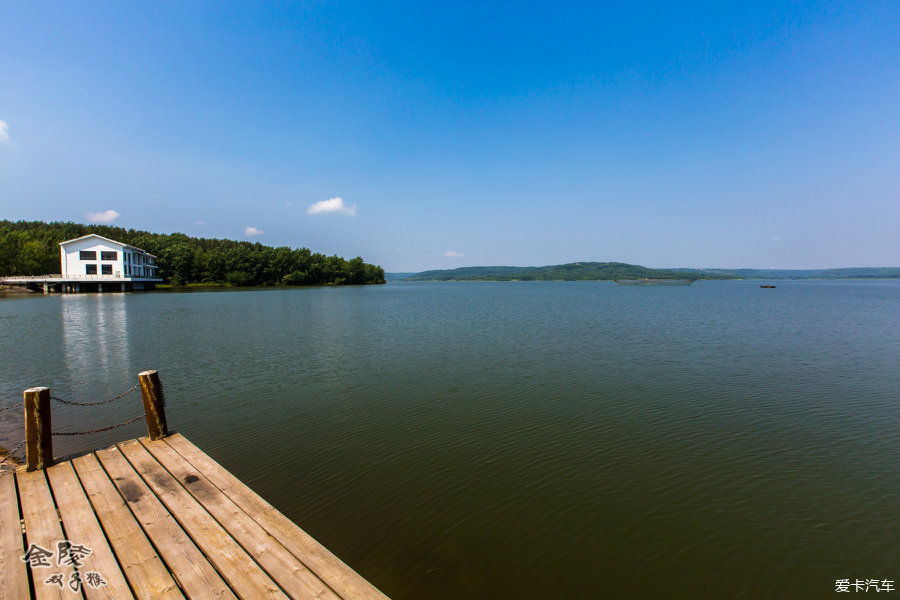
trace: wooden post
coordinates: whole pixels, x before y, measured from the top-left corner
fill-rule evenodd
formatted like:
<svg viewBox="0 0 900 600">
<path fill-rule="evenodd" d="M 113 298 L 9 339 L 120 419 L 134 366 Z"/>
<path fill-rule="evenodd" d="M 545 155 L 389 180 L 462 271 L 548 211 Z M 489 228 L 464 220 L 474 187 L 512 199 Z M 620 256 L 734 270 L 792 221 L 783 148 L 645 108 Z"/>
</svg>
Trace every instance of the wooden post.
<svg viewBox="0 0 900 600">
<path fill-rule="evenodd" d="M 157 440 L 166 437 L 168 433 L 164 406 L 165 404 L 161 385 L 157 370 L 149 370 L 139 373 L 139 378 L 142 394 L 148 431 L 148 435 L 151 440 Z"/>
<path fill-rule="evenodd" d="M 47 468 L 53 464 L 53 457 L 51 427 L 50 389 L 43 386 L 24 390 L 26 439 L 26 465 L 28 471 Z"/>
</svg>

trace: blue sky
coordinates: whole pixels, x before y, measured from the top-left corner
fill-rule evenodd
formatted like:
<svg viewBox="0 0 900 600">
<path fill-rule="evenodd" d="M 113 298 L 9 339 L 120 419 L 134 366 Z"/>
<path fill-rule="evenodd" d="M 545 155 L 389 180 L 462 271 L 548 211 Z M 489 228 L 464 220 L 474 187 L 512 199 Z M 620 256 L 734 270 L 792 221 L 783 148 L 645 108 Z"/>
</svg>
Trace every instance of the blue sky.
<svg viewBox="0 0 900 600">
<path fill-rule="evenodd" d="M 250 240 L 363 258 L 393 272 L 475 265 L 542 265 L 578 261 L 620 261 L 656 267 L 736 267 L 805 268 L 900 265 L 900 6 L 895 2 L 521 3 L 257 3 L 252 2 L 5 2 L 0 27 L 0 218 L 101 222 L 165 233 Z"/>
</svg>

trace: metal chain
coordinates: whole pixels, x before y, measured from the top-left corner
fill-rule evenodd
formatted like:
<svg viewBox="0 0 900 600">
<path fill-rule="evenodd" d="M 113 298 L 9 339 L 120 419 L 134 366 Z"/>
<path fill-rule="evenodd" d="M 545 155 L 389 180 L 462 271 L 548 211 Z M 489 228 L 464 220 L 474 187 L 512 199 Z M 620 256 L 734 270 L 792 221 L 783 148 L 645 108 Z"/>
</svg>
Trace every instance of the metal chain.
<svg viewBox="0 0 900 600">
<path fill-rule="evenodd" d="M 13 409 L 24 405 L 24 399 L 23 401 L 13 405 L 7 407 L 1 408 L 0 407 L 0 412 Z"/>
<path fill-rule="evenodd" d="M 140 384 L 138 383 L 125 392 L 113 398 L 98 402 L 84 403 L 66 400 L 54 396 L 50 396 L 51 399 L 60 403 L 78 406 L 94 406 L 106 404 L 122 398 L 137 389 Z"/>
<path fill-rule="evenodd" d="M 19 444 L 16 445 L 13 449 L 9 451 L 9 453 L 0 460 L 0 465 L 1 465 L 14 455 L 26 442 L 26 440 L 22 440 Z"/>
<path fill-rule="evenodd" d="M 144 418 L 144 413 L 133 418 L 115 425 L 99 429 L 87 431 L 65 432 L 53 432 L 52 436 L 63 436 L 86 435 L 102 432 L 114 429 L 134 422 Z"/>
<path fill-rule="evenodd" d="M 144 418 L 146 414 L 141 414 L 133 418 L 112 426 L 88 431 L 64 432 L 53 432 L 52 435 L 57 436 L 64 436 L 87 435 L 111 430 L 137 421 Z M 54 396 L 50 396 L 51 399 L 60 403 L 77 406 L 94 406 L 106 404 L 122 398 L 136 390 L 140 386 L 140 382 L 128 390 L 113 398 L 99 402 L 85 403 L 71 401 L 62 399 Z M 0 460 L 0 465 L 25 443 L 24 440 L 10 452 L 8 456 Z M 19 407 L 24 405 L 24 401 L 17 404 L 2 408 L 0 412 Z M 165 396 L 160 382 L 160 399 L 163 407 L 166 406 Z"/>
</svg>

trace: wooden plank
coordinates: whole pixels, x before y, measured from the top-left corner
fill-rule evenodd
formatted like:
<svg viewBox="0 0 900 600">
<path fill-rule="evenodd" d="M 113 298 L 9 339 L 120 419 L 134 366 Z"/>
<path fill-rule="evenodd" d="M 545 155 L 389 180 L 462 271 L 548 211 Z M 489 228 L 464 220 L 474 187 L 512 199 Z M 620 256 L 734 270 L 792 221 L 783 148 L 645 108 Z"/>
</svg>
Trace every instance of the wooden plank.
<svg viewBox="0 0 900 600">
<path fill-rule="evenodd" d="M 185 595 L 193 600 L 204 599 L 224 600 L 236 598 L 227 585 L 202 553 L 118 450 L 111 449 L 97 452 L 104 467 L 125 499 L 128 506 L 182 588 Z"/>
<path fill-rule="evenodd" d="M 30 590 L 26 564 L 21 559 L 25 552 L 18 503 L 18 496 L 15 483 L 15 475 L 11 471 L 0 475 L 0 575 L 0 600 L 18 600 L 23 597 L 30 597 Z"/>
<path fill-rule="evenodd" d="M 83 545 L 91 550 L 78 567 L 85 596 L 90 600 L 101 599 L 133 599 L 134 597 L 118 564 L 71 464 L 67 461 L 46 469 L 63 524 L 67 539 L 73 544 Z M 101 584 L 97 581 L 89 581 L 88 574 L 92 572 L 98 574 L 106 584 Z"/>
<path fill-rule="evenodd" d="M 265 598 L 285 600 L 287 597 L 259 566 L 213 517 L 157 462 L 136 439 L 119 445 L 120 450 L 194 541 L 209 559 L 239 597 L 248 599 Z"/>
<path fill-rule="evenodd" d="M 95 456 L 91 454 L 76 458 L 72 462 L 109 542 L 136 597 L 141 600 L 172 599 L 184 598 L 176 583 L 155 551 Z"/>
<path fill-rule="evenodd" d="M 290 597 L 295 599 L 312 598 L 340 600 L 338 596 L 320 580 L 299 560 L 208 480 L 170 446 L 161 441 L 151 441 L 145 438 L 140 442 L 157 460 L 226 530 L 255 560 L 266 572 Z"/>
<path fill-rule="evenodd" d="M 181 455 L 246 513 L 259 523 L 269 534 L 276 538 L 343 599 L 388 600 L 386 596 L 335 556 L 299 527 L 264 500 L 224 468 L 179 434 L 174 434 L 162 439 Z"/>
<path fill-rule="evenodd" d="M 27 551 L 33 548 L 51 552 L 52 556 L 47 557 L 50 566 L 38 566 L 33 561 L 30 567 L 34 584 L 34 591 L 36 600 L 83 597 L 79 590 L 76 594 L 68 586 L 73 579 L 74 569 L 71 565 L 57 563 L 57 543 L 65 540 L 57 515 L 56 509 L 43 469 L 33 471 L 21 471 L 16 474 L 26 532 Z M 56 574 L 61 576 L 62 587 L 52 583 L 47 583 L 47 579 Z"/>
</svg>

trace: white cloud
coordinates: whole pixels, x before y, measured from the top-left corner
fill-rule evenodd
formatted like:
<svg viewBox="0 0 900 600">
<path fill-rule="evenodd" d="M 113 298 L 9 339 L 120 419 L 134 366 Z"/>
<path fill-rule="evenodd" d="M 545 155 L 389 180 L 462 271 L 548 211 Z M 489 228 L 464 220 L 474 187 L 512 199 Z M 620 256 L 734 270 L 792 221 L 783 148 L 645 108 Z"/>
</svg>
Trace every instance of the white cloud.
<svg viewBox="0 0 900 600">
<path fill-rule="evenodd" d="M 313 204 L 307 209 L 307 213 L 312 215 L 329 213 L 334 212 L 340 212 L 351 216 L 355 216 L 357 205 L 346 205 L 341 197 L 337 197 L 317 202 Z"/>
<path fill-rule="evenodd" d="M 9 126 L 5 121 L 0 120 L 0 142 L 10 142 L 10 137 L 8 132 Z"/>
<path fill-rule="evenodd" d="M 247 236 L 252 236 L 259 235 L 264 233 L 265 232 L 261 230 L 256 228 L 256 227 L 249 226 L 245 228 L 244 233 Z"/>
<path fill-rule="evenodd" d="M 86 218 L 93 223 L 112 223 L 120 217 L 120 213 L 111 209 L 103 212 L 93 213 L 87 213 Z"/>
<path fill-rule="evenodd" d="M 448 257 L 455 258 L 464 258 L 465 254 L 450 250 L 452 251 L 445 252 L 443 255 Z"/>
</svg>

